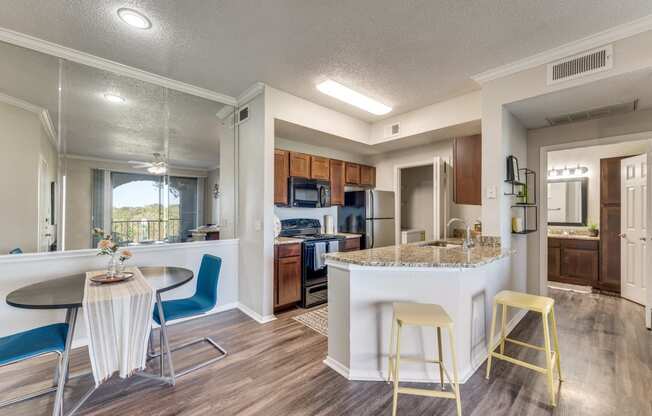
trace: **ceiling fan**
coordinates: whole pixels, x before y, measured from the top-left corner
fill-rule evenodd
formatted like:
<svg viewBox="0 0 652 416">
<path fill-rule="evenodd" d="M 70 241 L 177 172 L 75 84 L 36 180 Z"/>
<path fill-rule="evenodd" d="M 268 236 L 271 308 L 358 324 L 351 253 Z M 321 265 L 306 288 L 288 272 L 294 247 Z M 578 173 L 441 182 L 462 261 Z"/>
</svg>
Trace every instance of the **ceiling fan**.
<svg viewBox="0 0 652 416">
<path fill-rule="evenodd" d="M 162 175 L 166 173 L 168 166 L 167 162 L 163 156 L 159 153 L 153 153 L 154 160 L 153 162 L 137 161 L 128 161 L 129 164 L 133 165 L 134 168 L 141 169 L 146 169 L 150 173 L 158 175 Z"/>
</svg>

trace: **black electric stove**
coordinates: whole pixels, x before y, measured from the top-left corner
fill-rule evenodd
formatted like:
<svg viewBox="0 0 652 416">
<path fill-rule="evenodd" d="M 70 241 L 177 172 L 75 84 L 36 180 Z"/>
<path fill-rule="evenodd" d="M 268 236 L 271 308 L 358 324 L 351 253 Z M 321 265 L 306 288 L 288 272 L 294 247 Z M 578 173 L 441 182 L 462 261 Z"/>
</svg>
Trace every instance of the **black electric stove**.
<svg viewBox="0 0 652 416">
<path fill-rule="evenodd" d="M 327 268 L 323 259 L 323 254 L 331 252 L 337 252 L 341 250 L 345 237 L 340 235 L 322 234 L 320 221 L 315 219 L 290 219 L 281 221 L 282 228 L 280 236 L 298 238 L 302 239 L 302 294 L 301 307 L 308 308 L 327 302 L 328 280 Z"/>
</svg>

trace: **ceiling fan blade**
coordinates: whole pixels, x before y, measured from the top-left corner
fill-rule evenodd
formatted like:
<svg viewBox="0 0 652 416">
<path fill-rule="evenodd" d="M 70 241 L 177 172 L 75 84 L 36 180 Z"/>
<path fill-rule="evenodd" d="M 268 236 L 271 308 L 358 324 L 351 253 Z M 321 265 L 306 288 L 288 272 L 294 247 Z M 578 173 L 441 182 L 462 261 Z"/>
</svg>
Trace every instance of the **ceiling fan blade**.
<svg viewBox="0 0 652 416">
<path fill-rule="evenodd" d="M 153 164 L 145 162 L 135 162 L 137 163 L 132 163 L 132 167 L 137 168 L 143 168 L 152 167 L 153 165 Z"/>
</svg>

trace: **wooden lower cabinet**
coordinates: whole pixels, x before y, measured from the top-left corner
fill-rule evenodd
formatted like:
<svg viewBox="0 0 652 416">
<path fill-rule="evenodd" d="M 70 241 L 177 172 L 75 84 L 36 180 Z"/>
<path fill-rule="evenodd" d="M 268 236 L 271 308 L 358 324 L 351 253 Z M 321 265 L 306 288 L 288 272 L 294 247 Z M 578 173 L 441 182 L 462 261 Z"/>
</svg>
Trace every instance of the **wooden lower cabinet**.
<svg viewBox="0 0 652 416">
<path fill-rule="evenodd" d="M 558 238 L 548 238 L 548 279 L 552 281 L 580 285 L 597 287 L 599 282 L 599 240 L 593 240 L 566 239 Z"/>
<path fill-rule="evenodd" d="M 343 245 L 341 251 L 345 252 L 352 251 L 356 251 L 361 249 L 361 239 L 362 238 L 359 237 L 355 238 L 348 238 L 344 240 Z"/>
<path fill-rule="evenodd" d="M 274 284 L 274 308 L 275 310 L 293 306 L 301 300 L 301 243 L 294 244 L 275 245 Z"/>
</svg>

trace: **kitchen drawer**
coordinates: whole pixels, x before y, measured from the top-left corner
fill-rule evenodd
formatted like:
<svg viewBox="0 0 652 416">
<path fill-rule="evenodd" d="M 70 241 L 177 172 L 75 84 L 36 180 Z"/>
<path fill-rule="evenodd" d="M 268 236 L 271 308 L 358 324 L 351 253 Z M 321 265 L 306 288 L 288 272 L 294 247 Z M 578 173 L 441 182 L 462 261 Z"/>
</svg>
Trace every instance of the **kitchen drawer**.
<svg viewBox="0 0 652 416">
<path fill-rule="evenodd" d="M 277 257 L 280 258 L 297 256 L 301 256 L 301 243 L 295 243 L 291 244 L 283 244 L 277 245 Z"/>
</svg>

